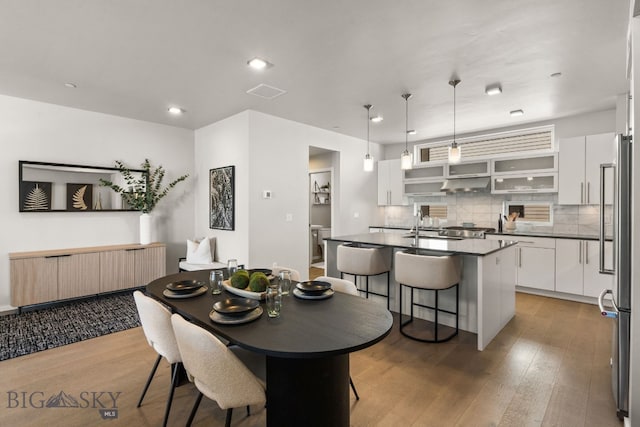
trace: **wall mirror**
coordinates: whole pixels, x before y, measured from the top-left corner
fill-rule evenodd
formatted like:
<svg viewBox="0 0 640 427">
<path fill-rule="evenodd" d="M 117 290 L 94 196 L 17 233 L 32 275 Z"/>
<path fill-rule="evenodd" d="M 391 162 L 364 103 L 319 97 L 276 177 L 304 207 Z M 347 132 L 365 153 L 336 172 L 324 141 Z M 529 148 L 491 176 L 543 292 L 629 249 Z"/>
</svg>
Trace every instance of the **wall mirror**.
<svg viewBox="0 0 640 427">
<path fill-rule="evenodd" d="M 118 169 L 110 167 L 64 164 L 29 161 L 19 161 L 19 212 L 43 212 L 132 211 L 130 207 L 124 203 L 120 195 L 107 187 L 103 187 L 100 183 L 100 179 L 106 179 L 126 188 L 126 184 Z M 145 170 L 133 169 L 132 173 L 141 177 L 145 175 Z"/>
</svg>

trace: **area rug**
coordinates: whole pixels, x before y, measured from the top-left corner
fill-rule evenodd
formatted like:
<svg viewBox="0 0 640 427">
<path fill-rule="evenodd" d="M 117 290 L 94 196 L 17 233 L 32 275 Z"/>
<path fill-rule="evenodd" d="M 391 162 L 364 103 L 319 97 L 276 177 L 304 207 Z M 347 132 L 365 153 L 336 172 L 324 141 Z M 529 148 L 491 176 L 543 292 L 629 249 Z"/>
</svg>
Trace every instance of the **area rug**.
<svg viewBox="0 0 640 427">
<path fill-rule="evenodd" d="M 71 302 L 66 304 L 29 312 L 0 316 L 0 361 L 17 357 L 128 329 L 140 326 L 139 319 L 132 292 L 127 292 Z"/>
</svg>

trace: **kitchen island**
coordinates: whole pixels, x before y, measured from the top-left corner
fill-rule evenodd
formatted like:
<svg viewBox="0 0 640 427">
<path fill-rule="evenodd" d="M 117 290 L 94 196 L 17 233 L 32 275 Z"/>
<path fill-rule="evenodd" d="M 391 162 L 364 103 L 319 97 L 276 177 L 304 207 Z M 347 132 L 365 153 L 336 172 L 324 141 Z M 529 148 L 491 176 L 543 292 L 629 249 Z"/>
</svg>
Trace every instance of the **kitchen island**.
<svg viewBox="0 0 640 427">
<path fill-rule="evenodd" d="M 393 251 L 415 250 L 424 255 L 439 255 L 456 254 L 461 256 L 463 273 L 459 288 L 459 328 L 477 334 L 477 348 L 482 351 L 515 314 L 516 256 L 516 242 L 507 240 L 463 239 L 449 239 L 424 236 L 418 239 L 417 246 L 414 238 L 392 233 L 366 233 L 356 235 L 342 236 L 325 239 L 325 251 L 326 275 L 333 277 L 341 277 L 336 267 L 337 247 L 345 242 L 367 246 L 380 246 L 391 247 Z M 394 265 L 390 274 L 390 307 L 392 311 L 400 312 L 398 304 L 399 287 L 394 278 Z M 369 278 L 370 289 L 379 293 L 386 293 L 386 275 Z M 441 306 L 455 308 L 455 298 L 443 291 L 439 299 Z M 414 313 L 416 317 L 433 321 L 433 315 L 430 311 L 416 306 Z M 433 304 L 433 297 L 422 291 L 416 302 Z M 441 315 L 440 323 L 454 325 L 455 318 Z M 408 298 L 403 298 L 405 314 L 410 310 Z M 344 275 L 346 279 L 353 280 L 353 276 Z M 378 298 L 371 294 L 372 299 Z"/>
</svg>

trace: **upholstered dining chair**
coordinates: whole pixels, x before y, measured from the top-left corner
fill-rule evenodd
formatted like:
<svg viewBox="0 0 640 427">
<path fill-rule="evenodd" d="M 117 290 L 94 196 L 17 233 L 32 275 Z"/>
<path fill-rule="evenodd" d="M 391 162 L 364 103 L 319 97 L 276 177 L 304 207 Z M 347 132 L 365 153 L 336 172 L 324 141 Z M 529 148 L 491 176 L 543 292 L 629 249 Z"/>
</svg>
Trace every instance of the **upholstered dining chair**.
<svg viewBox="0 0 640 427">
<path fill-rule="evenodd" d="M 320 281 L 324 281 L 330 283 L 334 291 L 348 294 L 356 296 L 360 296 L 358 290 L 355 284 L 347 280 L 331 277 L 325 276 L 321 276 L 314 279 Z M 352 390 L 357 400 L 359 400 L 359 395 L 353 382 L 353 381 L 350 375 L 349 379 Z"/>
<path fill-rule="evenodd" d="M 272 266 L 272 274 L 277 277 L 280 272 L 280 271 L 287 270 L 291 272 L 291 280 L 299 282 L 301 279 L 300 272 L 294 269 L 282 266 L 281 266 L 276 265 Z"/>
<path fill-rule="evenodd" d="M 227 410 L 225 427 L 229 427 L 232 417 L 233 408 L 246 406 L 249 413 L 249 405 L 259 405 L 264 406 L 266 399 L 265 389 L 266 367 L 265 358 L 259 354 L 247 351 L 236 346 L 227 347 L 216 337 L 201 327 L 189 322 L 179 315 L 174 313 L 171 319 L 179 349 L 182 356 L 183 363 L 190 379 L 199 391 L 199 393 L 186 425 L 190 427 L 203 396 L 203 395 L 216 402 L 220 408 Z"/>
<path fill-rule="evenodd" d="M 138 290 L 133 293 L 143 331 L 149 344 L 158 354 L 157 358 L 150 373 L 139 400 L 137 406 L 140 407 L 159 364 L 163 357 L 171 364 L 171 384 L 163 421 L 163 427 L 166 427 L 181 363 L 181 358 L 174 334 L 171 322 L 171 312 L 163 305 L 154 299 L 145 295 Z"/>
</svg>

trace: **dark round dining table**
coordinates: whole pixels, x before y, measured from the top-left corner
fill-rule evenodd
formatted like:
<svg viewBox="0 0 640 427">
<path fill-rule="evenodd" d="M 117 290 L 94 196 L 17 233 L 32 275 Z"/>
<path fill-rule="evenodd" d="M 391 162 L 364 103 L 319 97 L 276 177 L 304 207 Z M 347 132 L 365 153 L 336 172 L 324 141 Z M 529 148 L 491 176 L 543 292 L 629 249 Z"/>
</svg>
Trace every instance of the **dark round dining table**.
<svg viewBox="0 0 640 427">
<path fill-rule="evenodd" d="M 239 346 L 266 356 L 267 388 L 267 425 L 272 427 L 301 426 L 349 426 L 350 413 L 349 362 L 349 353 L 371 346 L 380 341 L 390 333 L 393 323 L 392 315 L 384 306 L 360 297 L 336 292 L 331 298 L 320 300 L 306 300 L 290 295 L 284 297 L 280 317 L 269 318 L 265 311 L 260 318 L 249 323 L 233 325 L 215 323 L 209 317 L 213 304 L 217 301 L 236 296 L 224 290 L 221 295 L 212 295 L 210 291 L 196 297 L 177 299 L 164 297 L 163 292 L 168 284 L 185 280 L 199 280 L 208 284 L 209 269 L 168 275 L 153 281 L 146 286 L 147 294 L 159 300 L 187 319 Z"/>
</svg>

